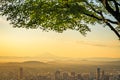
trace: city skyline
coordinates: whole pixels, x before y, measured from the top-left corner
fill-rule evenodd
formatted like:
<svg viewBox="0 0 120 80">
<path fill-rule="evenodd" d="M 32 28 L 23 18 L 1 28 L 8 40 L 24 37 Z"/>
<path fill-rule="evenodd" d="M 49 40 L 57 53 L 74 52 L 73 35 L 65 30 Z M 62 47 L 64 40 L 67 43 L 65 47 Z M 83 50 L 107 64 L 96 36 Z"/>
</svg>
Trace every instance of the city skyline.
<svg viewBox="0 0 120 80">
<path fill-rule="evenodd" d="M 112 63 L 110 63 L 106 65 L 105 63 L 105 65 L 97 66 L 94 64 L 92 65 L 88 64 L 83 66 L 79 65 L 79 67 L 78 67 L 74 65 L 74 68 L 69 65 L 64 64 L 63 63 L 61 67 L 56 65 L 53 64 L 55 63 L 47 64 L 35 63 L 31 63 L 18 64 L 14 63 L 10 64 L 11 63 L 6 63 L 1 65 L 0 64 L 1 69 L 0 67 L 0 79 L 4 79 L 21 80 L 119 80 L 120 78 L 120 69 L 114 65 L 117 65 L 113 63 L 113 65 L 112 65 L 110 69 L 110 67 L 106 68 L 106 66 L 110 66 L 108 65 Z M 49 67 L 45 67 L 46 64 Z M 68 67 L 63 67 L 63 65 L 66 66 Z M 34 64 L 34 66 L 31 66 L 31 64 L 33 65 Z M 10 66 L 5 66 L 5 65 L 9 65 Z M 120 66 L 119 64 L 118 66 Z M 15 66 L 12 66 L 13 65 Z M 55 66 L 52 66 L 53 65 Z M 81 69 L 82 68 L 84 69 Z"/>
</svg>

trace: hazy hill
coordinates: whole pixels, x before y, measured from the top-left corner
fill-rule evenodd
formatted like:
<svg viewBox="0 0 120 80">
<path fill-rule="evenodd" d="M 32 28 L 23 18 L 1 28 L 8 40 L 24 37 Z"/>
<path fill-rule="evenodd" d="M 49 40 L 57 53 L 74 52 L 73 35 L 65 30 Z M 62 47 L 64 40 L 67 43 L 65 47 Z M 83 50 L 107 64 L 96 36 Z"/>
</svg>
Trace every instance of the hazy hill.
<svg viewBox="0 0 120 80">
<path fill-rule="evenodd" d="M 36 71 L 49 72 L 56 72 L 54 71 L 61 69 L 59 70 L 68 71 L 72 71 L 81 72 L 96 71 L 96 68 L 99 67 L 102 69 L 107 70 L 111 70 L 113 69 L 120 70 L 120 61 L 94 61 L 83 60 L 79 61 L 68 61 L 70 62 L 66 61 L 61 61 L 49 62 L 45 63 L 40 61 L 31 61 L 17 62 L 1 63 L 0 64 L 0 70 L 12 70 L 17 69 L 18 71 L 21 66 L 22 68 L 23 66 L 24 70 L 28 70 L 29 69 L 30 71 L 34 71 L 38 72 Z"/>
<path fill-rule="evenodd" d="M 41 56 L 35 57 L 23 57 L 9 56 L 0 56 L 0 62 L 18 62 L 31 61 L 31 60 L 34 61 L 48 62 L 53 61 L 51 62 L 61 61 L 65 62 L 70 61 L 68 62 L 72 61 L 70 62 L 84 61 L 120 61 L 120 58 L 111 58 L 101 57 L 97 57 L 93 58 L 95 57 L 91 58 L 75 58 L 63 57 L 59 57 L 54 55 L 50 53 L 45 53 L 43 54 L 39 55 Z"/>
<path fill-rule="evenodd" d="M 22 62 L 22 64 L 46 64 L 44 62 L 36 61 L 26 61 Z"/>
</svg>

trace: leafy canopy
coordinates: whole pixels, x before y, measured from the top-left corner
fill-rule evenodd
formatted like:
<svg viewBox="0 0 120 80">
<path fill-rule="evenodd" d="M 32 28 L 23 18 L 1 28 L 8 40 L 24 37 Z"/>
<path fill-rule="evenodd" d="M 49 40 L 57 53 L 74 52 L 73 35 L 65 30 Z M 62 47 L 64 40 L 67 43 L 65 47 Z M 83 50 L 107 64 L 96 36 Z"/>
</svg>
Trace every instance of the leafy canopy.
<svg viewBox="0 0 120 80">
<path fill-rule="evenodd" d="M 102 24 L 106 24 L 106 22 L 117 25 L 118 27 L 118 20 L 117 22 L 116 17 L 114 21 L 113 21 L 104 17 L 106 16 L 108 17 L 109 15 L 114 17 L 110 12 L 106 10 L 105 6 L 102 1 L 104 0 L 0 0 L 0 14 L 7 17 L 7 20 L 10 20 L 14 27 L 25 28 L 30 28 L 34 29 L 39 28 L 46 31 L 52 30 L 58 32 L 62 32 L 65 30 L 70 29 L 78 31 L 82 34 L 85 35 L 87 31 L 90 31 L 90 29 L 88 26 L 89 24 L 93 24 L 97 23 Z M 110 7 L 112 7 L 113 10 L 116 9 L 116 6 L 112 6 L 114 3 L 108 0 Z M 118 28 L 117 30 L 119 30 L 119 27 Z M 116 2 L 120 2 L 120 1 L 118 1 Z M 119 6 L 118 8 L 120 8 Z"/>
</svg>

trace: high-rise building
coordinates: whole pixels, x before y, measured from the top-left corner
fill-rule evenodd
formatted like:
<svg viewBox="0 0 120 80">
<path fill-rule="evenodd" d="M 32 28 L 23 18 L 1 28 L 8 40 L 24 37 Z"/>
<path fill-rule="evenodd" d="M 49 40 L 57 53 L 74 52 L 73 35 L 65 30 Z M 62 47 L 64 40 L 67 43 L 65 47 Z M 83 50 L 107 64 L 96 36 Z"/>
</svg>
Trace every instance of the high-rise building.
<svg viewBox="0 0 120 80">
<path fill-rule="evenodd" d="M 95 80 L 100 80 L 100 68 L 97 68 L 97 79 Z"/>
<path fill-rule="evenodd" d="M 63 73 L 63 80 L 69 80 L 69 76 L 68 73 L 64 72 L 66 73 Z"/>
<path fill-rule="evenodd" d="M 101 80 L 106 80 L 104 79 L 105 77 L 104 70 L 102 71 Z"/>
<path fill-rule="evenodd" d="M 23 68 L 22 67 L 20 68 L 19 79 L 22 80 L 23 78 Z"/>
<path fill-rule="evenodd" d="M 75 80 L 75 75 L 76 73 L 75 72 L 71 72 L 71 74 L 69 78 L 71 78 L 68 80 Z"/>
<path fill-rule="evenodd" d="M 61 80 L 61 78 L 60 71 L 56 71 L 55 74 L 55 80 Z"/>
<path fill-rule="evenodd" d="M 77 75 L 77 80 L 83 80 L 81 74 L 79 72 Z"/>
<path fill-rule="evenodd" d="M 94 76 L 95 77 L 93 72 L 90 72 L 89 75 L 89 80 L 94 80 Z"/>
<path fill-rule="evenodd" d="M 71 76 L 75 77 L 75 72 L 71 72 Z"/>
<path fill-rule="evenodd" d="M 120 73 L 118 76 L 118 80 L 120 80 Z"/>
<path fill-rule="evenodd" d="M 105 76 L 104 80 L 109 80 L 109 75 L 105 75 Z"/>
</svg>

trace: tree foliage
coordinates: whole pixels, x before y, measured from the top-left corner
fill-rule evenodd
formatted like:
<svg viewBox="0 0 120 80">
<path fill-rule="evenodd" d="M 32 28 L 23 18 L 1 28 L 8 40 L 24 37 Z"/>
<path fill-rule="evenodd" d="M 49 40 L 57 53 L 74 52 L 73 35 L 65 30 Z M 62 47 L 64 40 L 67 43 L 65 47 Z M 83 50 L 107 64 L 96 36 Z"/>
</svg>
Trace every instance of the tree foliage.
<svg viewBox="0 0 120 80">
<path fill-rule="evenodd" d="M 42 29 L 46 31 L 52 30 L 58 32 L 62 32 L 65 30 L 70 29 L 78 31 L 82 34 L 85 35 L 87 31 L 90 31 L 90 29 L 88 25 L 91 24 L 93 25 L 97 23 L 100 24 L 105 24 L 113 30 L 114 32 L 118 37 L 120 40 L 120 33 L 119 35 L 120 29 L 120 1 L 118 0 L 0 0 L 0 15 L 8 17 L 7 18 L 7 20 L 10 20 L 14 27 L 25 28 L 30 28 L 34 29 L 38 28 Z"/>
</svg>

